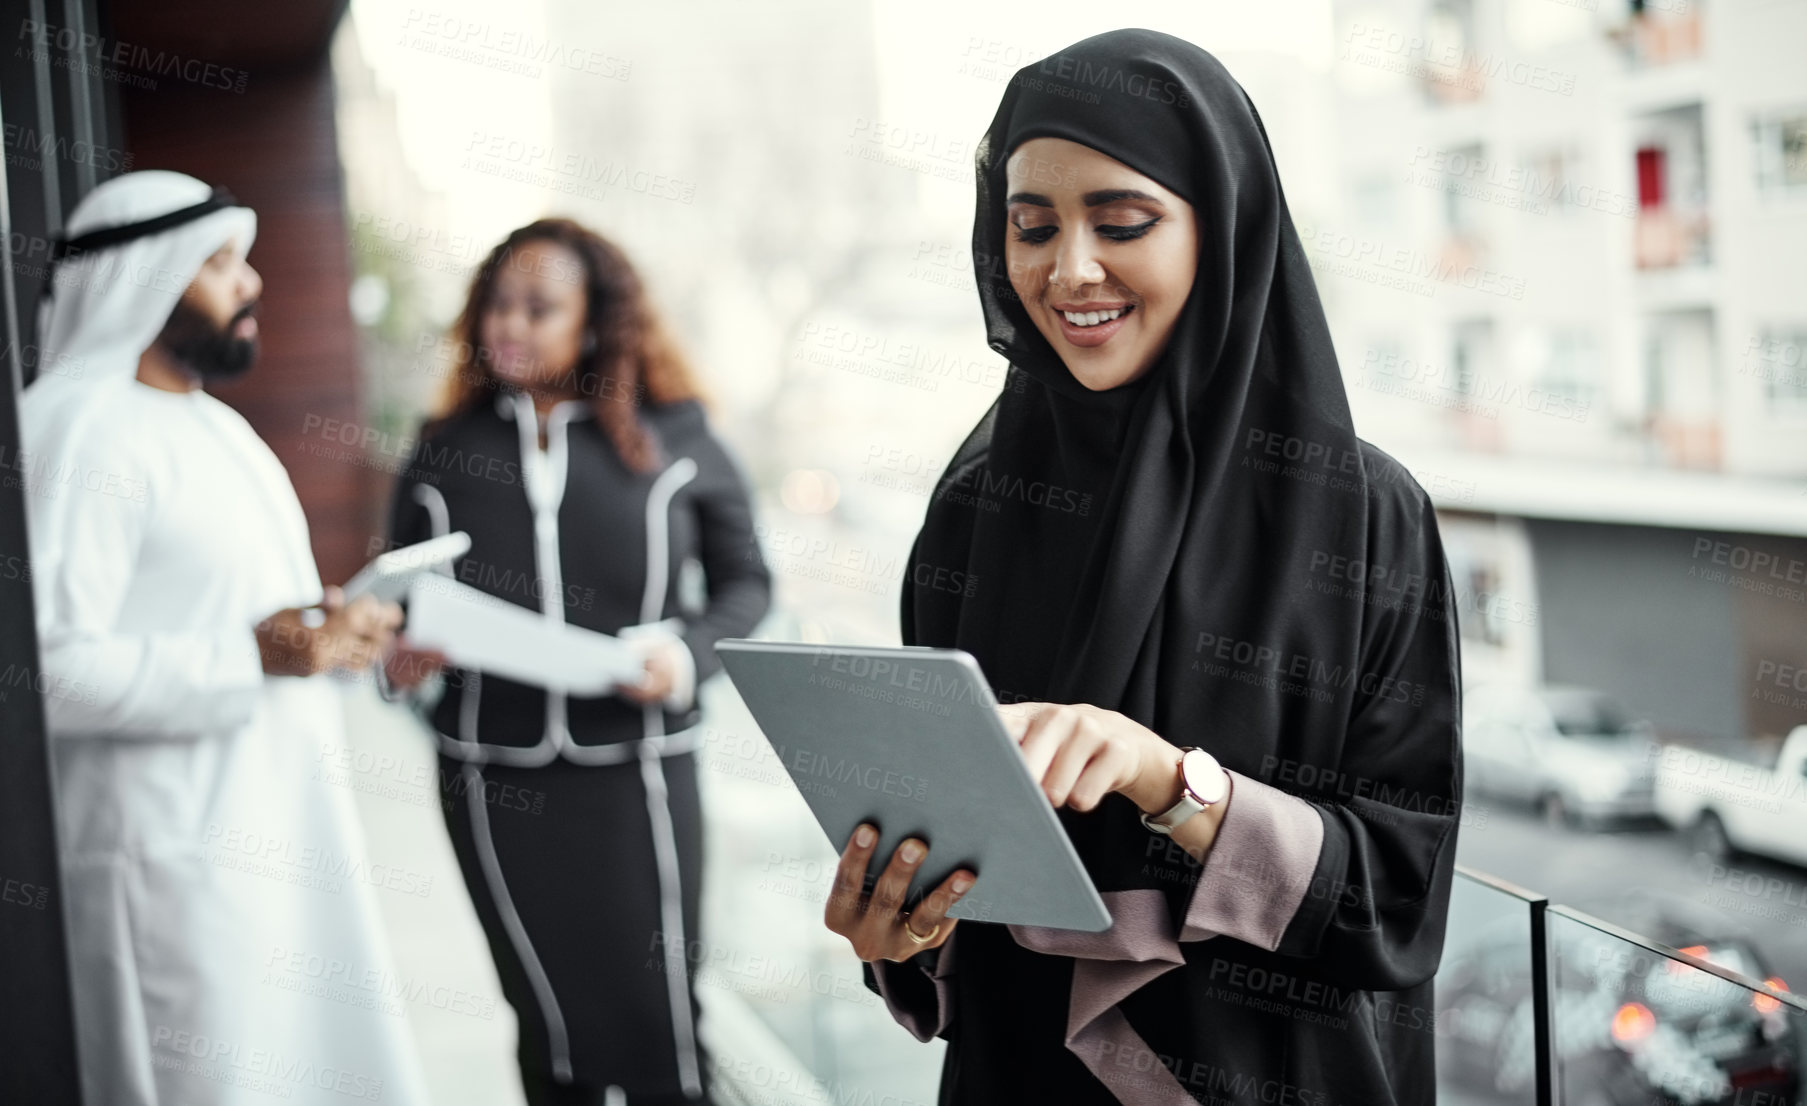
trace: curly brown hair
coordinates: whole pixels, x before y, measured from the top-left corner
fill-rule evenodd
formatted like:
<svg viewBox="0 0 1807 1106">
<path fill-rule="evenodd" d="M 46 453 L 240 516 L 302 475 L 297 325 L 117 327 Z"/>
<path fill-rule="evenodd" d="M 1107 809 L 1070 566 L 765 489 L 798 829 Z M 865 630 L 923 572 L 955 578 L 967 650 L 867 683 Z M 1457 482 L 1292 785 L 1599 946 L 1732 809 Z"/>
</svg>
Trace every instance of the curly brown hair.
<svg viewBox="0 0 1807 1106">
<path fill-rule="evenodd" d="M 483 403 L 501 384 L 492 374 L 481 340 L 481 322 L 501 269 L 517 249 L 531 242 L 555 242 L 573 251 L 581 261 L 586 295 L 585 338 L 572 383 L 578 395 L 589 397 L 599 423 L 625 463 L 635 472 L 646 473 L 660 466 L 660 450 L 656 438 L 638 414 L 642 402 L 667 403 L 703 397 L 691 365 L 652 306 L 639 276 L 621 248 L 571 218 L 544 218 L 514 230 L 488 254 L 475 273 L 464 308 L 453 325 L 456 338 L 452 365 L 436 407 L 436 421 Z"/>
</svg>

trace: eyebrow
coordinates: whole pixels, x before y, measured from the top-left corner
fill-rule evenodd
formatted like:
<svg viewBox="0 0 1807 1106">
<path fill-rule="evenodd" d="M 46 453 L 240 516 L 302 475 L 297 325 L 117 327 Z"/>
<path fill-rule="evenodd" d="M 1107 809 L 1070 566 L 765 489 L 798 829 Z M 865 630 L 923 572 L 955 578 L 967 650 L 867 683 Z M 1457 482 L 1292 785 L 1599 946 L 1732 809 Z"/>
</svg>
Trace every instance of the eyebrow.
<svg viewBox="0 0 1807 1106">
<path fill-rule="evenodd" d="M 1081 198 L 1086 207 L 1093 207 L 1125 200 L 1143 200 L 1161 203 L 1158 197 L 1139 190 L 1131 189 L 1114 189 L 1110 190 L 1100 190 L 1087 193 Z"/>
<path fill-rule="evenodd" d="M 1158 197 L 1136 189 L 1111 189 L 1094 191 L 1084 194 L 1082 200 L 1085 206 L 1094 207 L 1125 200 L 1143 200 L 1161 203 Z M 1026 192 L 1019 192 L 1010 195 L 1006 201 L 1007 205 L 1018 203 L 1042 207 L 1052 207 L 1053 203 L 1046 195 Z"/>
</svg>

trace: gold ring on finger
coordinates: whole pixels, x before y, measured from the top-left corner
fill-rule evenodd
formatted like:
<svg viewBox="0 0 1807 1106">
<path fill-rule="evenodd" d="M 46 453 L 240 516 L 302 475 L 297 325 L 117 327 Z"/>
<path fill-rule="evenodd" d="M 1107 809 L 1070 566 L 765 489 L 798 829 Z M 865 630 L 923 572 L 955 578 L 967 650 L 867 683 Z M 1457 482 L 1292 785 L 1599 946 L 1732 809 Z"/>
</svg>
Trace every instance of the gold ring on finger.
<svg viewBox="0 0 1807 1106">
<path fill-rule="evenodd" d="M 934 940 L 941 928 L 941 923 L 937 922 L 931 931 L 925 935 L 919 935 L 910 927 L 906 918 L 902 924 L 908 938 L 914 943 L 920 945 L 926 944 Z"/>
</svg>

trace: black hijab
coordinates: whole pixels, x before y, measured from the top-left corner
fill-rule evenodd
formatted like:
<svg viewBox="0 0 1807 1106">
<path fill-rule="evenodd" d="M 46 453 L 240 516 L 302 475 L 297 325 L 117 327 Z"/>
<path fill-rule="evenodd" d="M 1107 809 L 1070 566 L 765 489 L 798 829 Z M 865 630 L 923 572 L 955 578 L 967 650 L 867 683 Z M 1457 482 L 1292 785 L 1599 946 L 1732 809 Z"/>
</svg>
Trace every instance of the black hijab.
<svg viewBox="0 0 1807 1106">
<path fill-rule="evenodd" d="M 974 655 L 1001 699 L 1088 703 L 1126 713 L 1176 745 L 1202 745 L 1227 767 L 1312 802 L 1326 830 L 1311 887 L 1276 949 L 1292 973 L 1366 991 L 1427 987 L 1440 955 L 1460 793 L 1458 655 L 1448 573 L 1429 499 L 1400 465 L 1356 436 L 1322 307 L 1287 208 L 1265 131 L 1248 96 L 1215 58 L 1188 42 L 1149 30 L 1120 30 L 1085 40 L 1016 73 L 976 154 L 978 190 L 972 253 L 990 342 L 1012 365 L 1003 393 L 956 454 L 932 499 L 906 575 L 902 616 L 905 643 L 963 648 Z M 1003 263 L 1007 158 L 1024 140 L 1063 137 L 1095 149 L 1154 179 L 1193 205 L 1201 235 L 1197 277 L 1162 357 L 1137 383 L 1093 393 L 1075 379 L 1017 301 Z M 1170 859 L 1149 863 L 1148 835 L 1129 800 L 1114 794 L 1092 813 L 1059 815 L 1100 891 L 1161 891 L 1178 928 L 1193 887 Z M 1129 1000 L 1125 1014 L 1149 1043 L 1211 1056 L 1232 1043 L 1195 1041 Z M 1293 1057 L 1371 1054 L 1388 1031 L 1307 1044 L 1323 1027 L 1290 1025 Z M 1428 1044 L 1387 1043 L 1388 1061 L 1427 1076 Z M 912 585 L 925 567 L 968 572 L 961 593 Z M 1175 972 L 1163 1001 L 1201 1002 L 1209 987 Z M 1212 957 L 1271 957 L 1250 945 L 1210 941 Z"/>
<path fill-rule="evenodd" d="M 973 596 L 960 610 L 960 635 L 1005 696 L 1152 709 L 1158 657 L 1143 655 L 1154 625 L 1170 577 L 1197 568 L 1233 593 L 1273 564 L 1253 523 L 1252 486 L 1235 472 L 1246 426 L 1306 439 L 1338 457 L 1357 449 L 1343 385 L 1314 284 L 1291 223 L 1263 128 L 1246 94 L 1214 58 L 1191 44 L 1156 32 L 1130 29 L 1097 36 L 1061 52 L 1055 66 L 1026 67 L 1012 82 L 978 150 L 978 192 L 973 247 L 981 299 L 991 345 L 1029 379 L 1005 391 L 995 412 L 987 457 L 969 482 L 997 489 L 971 529 Z M 1081 385 L 1029 319 L 1003 267 L 1005 166 L 1014 148 L 1035 137 L 1061 137 L 1089 146 L 1149 176 L 1193 205 L 1201 235 L 1197 275 L 1163 358 L 1137 383 L 1097 394 Z M 1036 480 L 1095 497 L 1084 515 L 1034 503 Z M 1265 506 L 1295 518 L 1311 508 L 1285 489 L 1264 489 Z M 1208 548 L 1182 548 L 1187 520 L 1209 520 Z"/>
</svg>

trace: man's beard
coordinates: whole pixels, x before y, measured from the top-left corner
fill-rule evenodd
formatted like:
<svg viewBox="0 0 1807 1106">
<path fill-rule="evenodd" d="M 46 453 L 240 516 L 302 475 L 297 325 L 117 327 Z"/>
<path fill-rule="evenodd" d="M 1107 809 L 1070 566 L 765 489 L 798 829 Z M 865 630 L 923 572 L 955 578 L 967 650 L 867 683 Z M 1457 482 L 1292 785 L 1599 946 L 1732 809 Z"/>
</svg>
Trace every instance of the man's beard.
<svg viewBox="0 0 1807 1106">
<path fill-rule="evenodd" d="M 206 381 L 230 379 L 244 374 L 255 361 L 259 348 L 257 338 L 236 338 L 232 333 L 240 319 L 253 316 L 258 308 L 255 301 L 240 309 L 223 328 L 216 327 L 209 318 L 185 302 L 178 301 L 158 339 L 174 359 Z"/>
</svg>

